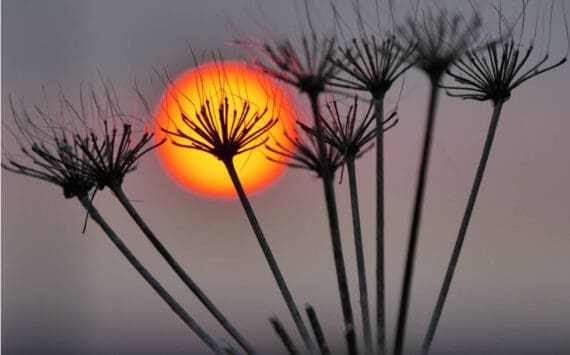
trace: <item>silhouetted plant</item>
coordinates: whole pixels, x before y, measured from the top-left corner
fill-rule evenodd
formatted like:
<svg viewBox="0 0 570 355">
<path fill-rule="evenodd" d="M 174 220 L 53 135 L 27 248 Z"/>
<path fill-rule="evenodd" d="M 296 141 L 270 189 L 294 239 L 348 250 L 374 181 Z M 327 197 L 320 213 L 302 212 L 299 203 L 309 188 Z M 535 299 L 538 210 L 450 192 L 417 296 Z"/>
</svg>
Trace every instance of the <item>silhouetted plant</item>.
<svg viewBox="0 0 570 355">
<path fill-rule="evenodd" d="M 207 296 L 167 249 L 142 218 L 130 201 L 122 188 L 124 177 L 135 169 L 135 162 L 146 153 L 154 149 L 165 142 L 167 138 L 155 139 L 155 134 L 150 132 L 145 124 L 141 135 L 132 129 L 136 120 L 125 113 L 113 95 L 114 89 L 109 83 L 104 88 L 104 97 L 98 99 L 94 92 L 90 97 L 93 104 L 97 122 L 103 128 L 93 128 L 94 124 L 87 126 L 87 134 L 78 134 L 74 136 L 75 144 L 85 156 L 84 166 L 88 174 L 93 177 L 99 189 L 108 187 L 126 210 L 149 241 L 181 280 L 228 332 L 244 349 L 249 354 L 256 354 L 252 347 Z M 77 112 L 87 112 L 84 106 L 79 110 L 73 110 Z M 77 120 L 85 120 L 78 115 Z M 143 99 L 143 104 L 148 107 L 147 103 Z M 121 128 L 116 127 L 121 124 Z"/>
<path fill-rule="evenodd" d="M 469 23 L 461 14 L 455 14 L 450 17 L 446 10 L 440 10 L 436 13 L 430 11 L 424 12 L 421 17 L 409 18 L 406 25 L 400 28 L 401 46 L 406 49 L 412 42 L 416 44 L 415 50 L 410 59 L 416 67 L 425 73 L 430 81 L 430 95 L 427 119 L 417 184 L 405 266 L 397 325 L 394 351 L 396 355 L 402 355 L 414 262 L 420 223 L 433 134 L 440 82 L 447 69 L 464 55 L 478 37 L 481 22 L 477 15 L 473 15 Z"/>
<path fill-rule="evenodd" d="M 354 330 L 354 319 L 352 311 L 343 253 L 335 196 L 332 179 L 332 175 L 326 160 L 326 148 L 322 138 L 322 128 L 319 99 L 338 69 L 331 61 L 335 54 L 335 40 L 330 38 L 318 38 L 315 32 L 311 31 L 309 39 L 306 35 L 301 38 L 301 50 L 297 50 L 290 40 L 285 40 L 274 44 L 264 43 L 259 45 L 260 57 L 265 57 L 269 64 L 259 58 L 255 61 L 257 65 L 264 72 L 297 88 L 302 93 L 308 96 L 313 116 L 313 120 L 317 134 L 316 139 L 321 168 L 321 173 L 329 223 L 335 266 L 347 341 L 348 353 L 352 355 L 357 354 L 356 338 Z"/>
<path fill-rule="evenodd" d="M 355 160 L 360 157 L 373 146 L 372 140 L 377 136 L 377 126 L 372 124 L 378 121 L 373 113 L 374 102 L 370 104 L 366 112 L 361 116 L 358 111 L 358 98 L 355 96 L 353 105 L 349 106 L 347 115 L 340 115 L 337 100 L 327 104 L 327 114 L 323 120 L 323 137 L 326 143 L 340 152 L 346 165 L 349 179 L 349 186 L 354 235 L 360 297 L 360 302 L 362 314 L 364 333 L 368 333 L 370 343 L 365 345 L 368 353 L 372 351 L 370 323 L 368 305 L 368 296 L 362 238 L 356 178 Z M 397 122 L 395 111 L 386 119 L 380 121 L 384 131 L 393 127 Z M 302 124 L 302 129 L 316 136 L 315 130 Z"/>
<path fill-rule="evenodd" d="M 250 104 L 244 100 L 240 109 L 231 105 L 224 91 L 222 101 L 215 112 L 211 103 L 207 98 L 200 106 L 200 111 L 195 113 L 195 117 L 191 120 L 182 109 L 182 120 L 186 128 L 176 127 L 176 131 L 163 128 L 164 132 L 171 136 L 172 143 L 179 147 L 199 150 L 212 155 L 221 161 L 226 168 L 265 257 L 300 334 L 307 347 L 311 353 L 317 353 L 315 348 L 280 270 L 244 190 L 234 165 L 233 158 L 237 155 L 254 149 L 265 144 L 269 138 L 268 131 L 279 121 L 276 117 L 266 118 L 267 108 L 260 112 L 252 110 Z"/>
<path fill-rule="evenodd" d="M 428 354 L 441 315 L 463 244 L 491 150 L 495 134 L 504 103 L 510 99 L 513 90 L 528 80 L 562 65 L 567 61 L 567 53 L 559 60 L 549 64 L 549 52 L 539 56 L 534 63 L 532 55 L 536 48 L 532 42 L 528 46 L 524 46 L 514 40 L 511 29 L 509 36 L 499 41 L 490 41 L 480 50 L 467 52 L 465 58 L 459 59 L 447 72 L 458 84 L 451 86 L 444 86 L 450 96 L 469 100 L 490 101 L 493 107 L 490 124 L 480 160 L 453 250 L 445 276 L 422 348 L 422 354 Z M 524 30 L 524 19 L 527 2 L 523 2 L 523 23 L 521 31 L 521 37 Z M 499 21 L 503 21 L 502 14 L 499 13 Z"/>
<path fill-rule="evenodd" d="M 291 340 L 286 330 L 282 324 L 276 316 L 269 319 L 275 331 L 279 337 L 290 355 L 298 355 L 299 353 L 294 344 Z"/>
<path fill-rule="evenodd" d="M 337 87 L 370 92 L 373 100 L 376 120 L 376 126 L 381 126 L 384 115 L 384 103 L 385 95 L 395 81 L 405 73 L 414 63 L 409 60 L 415 50 L 416 44 L 411 41 L 404 49 L 396 44 L 396 38 L 392 35 L 381 41 L 377 40 L 375 36 L 364 36 L 359 40 L 353 39 L 352 44 L 339 48 L 340 56 L 334 59 L 335 65 L 339 67 L 342 73 L 334 77 L 331 84 Z M 385 317 L 384 262 L 384 150 L 383 130 L 376 130 L 376 255 L 377 341 L 380 355 L 385 353 Z M 372 340 L 368 309 L 366 305 L 362 310 L 363 316 L 365 342 L 368 354 L 372 354 Z M 348 75 L 346 79 L 342 74 Z"/>
<path fill-rule="evenodd" d="M 220 346 L 212 339 L 148 271 L 105 221 L 88 197 L 89 191 L 95 188 L 97 183 L 96 177 L 89 168 L 90 156 L 99 154 L 113 156 L 113 152 L 106 149 L 99 151 L 97 149 L 91 150 L 81 147 L 77 143 L 85 139 L 82 135 L 85 127 L 78 126 L 73 121 L 69 124 L 59 122 L 47 113 L 37 108 L 37 118 L 32 117 L 24 108 L 19 114 L 10 99 L 10 105 L 17 131 L 12 132 L 19 143 L 21 152 L 28 158 L 29 162 L 19 162 L 14 159 L 9 159 L 7 164 L 1 163 L 4 169 L 20 174 L 48 181 L 61 187 L 66 198 L 77 198 L 90 216 L 103 230 L 112 242 L 129 262 L 168 305 L 201 340 L 217 354 L 225 354 Z M 87 111 L 77 111 L 62 93 L 61 101 L 62 107 L 61 111 L 76 116 Z M 131 170 L 133 161 L 145 152 L 138 150 L 125 163 L 125 171 Z M 127 147 L 120 143 L 122 154 L 126 154 Z M 81 117 L 80 122 L 86 123 L 85 118 Z M 65 119 L 60 117 L 61 121 Z"/>
<path fill-rule="evenodd" d="M 315 336 L 321 355 L 329 355 L 330 353 L 320 322 L 312 305 L 306 304 L 305 309 Z"/>
<path fill-rule="evenodd" d="M 296 130 L 294 135 L 284 131 L 285 138 L 290 142 L 293 147 L 291 148 L 284 144 L 276 140 L 266 146 L 267 150 L 275 154 L 275 156 L 268 155 L 267 158 L 274 162 L 286 165 L 292 168 L 306 169 L 314 172 L 319 178 L 323 178 L 323 172 L 321 160 L 324 160 L 332 177 L 334 178 L 335 173 L 344 163 L 344 158 L 342 153 L 329 144 L 325 144 L 325 151 L 326 157 L 321 159 L 317 141 L 317 139 L 313 133 L 315 129 L 310 131 L 303 128 L 300 130 Z M 308 126 L 302 126 L 297 120 L 297 124 L 302 127 Z"/>
</svg>

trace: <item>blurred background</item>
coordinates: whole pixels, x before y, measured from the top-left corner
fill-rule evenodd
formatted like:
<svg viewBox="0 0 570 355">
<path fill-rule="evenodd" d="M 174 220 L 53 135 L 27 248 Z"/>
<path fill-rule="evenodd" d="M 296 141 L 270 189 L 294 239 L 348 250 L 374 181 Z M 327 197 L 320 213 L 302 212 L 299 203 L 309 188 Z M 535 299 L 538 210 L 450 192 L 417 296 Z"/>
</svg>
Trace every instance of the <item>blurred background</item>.
<svg viewBox="0 0 570 355">
<path fill-rule="evenodd" d="M 570 101 L 568 97 L 570 70 L 567 65 L 525 83 L 505 106 L 490 159 L 460 261 L 434 343 L 433 354 L 570 354 L 568 334 L 570 327 L 570 225 L 570 157 Z M 59 187 L 2 170 L 2 353 L 10 354 L 207 354 L 208 350 L 143 281 L 91 220 L 84 235 L 81 231 L 85 213 L 76 200 L 65 200 Z M 154 106 L 161 95 L 161 85 L 156 81 L 155 70 L 165 69 L 174 77 L 194 65 L 189 46 L 202 58 L 213 51 L 228 59 L 249 60 L 248 52 L 227 43 L 246 34 L 270 39 L 299 36 L 307 30 L 305 5 L 301 1 L 207 0 L 51 0 L 3 0 L 2 5 L 2 122 L 11 120 L 7 94 L 31 107 L 44 104 L 42 88 L 49 94 L 48 102 L 56 107 L 58 85 L 75 98 L 80 84 L 98 81 L 98 71 L 111 78 L 126 106 L 137 101 L 132 89 L 136 80 Z M 270 325 L 267 318 L 276 314 L 302 345 L 238 200 L 212 199 L 186 191 L 168 176 L 153 153 L 141 160 L 135 173 L 128 175 L 123 187 L 145 220 L 223 312 L 264 355 L 285 353 Z M 441 97 L 410 305 L 406 353 L 416 353 L 426 330 L 460 222 L 492 112 L 490 104 Z M 344 352 L 340 306 L 320 181 L 307 171 L 288 170 L 275 184 L 250 198 L 298 305 L 313 303 L 335 354 Z M 400 123 L 386 135 L 386 272 L 388 341 L 392 345 L 427 102 L 427 80 L 421 72 L 410 70 L 400 96 L 397 83 L 386 107 L 398 106 Z M 95 205 L 143 261 L 216 339 L 229 337 L 179 281 L 149 245 L 115 199 L 106 191 L 96 194 Z M 357 162 L 369 289 L 374 290 L 374 160 L 371 152 Z M 550 22 L 548 2 L 534 1 L 529 8 L 529 23 L 539 22 L 536 46 L 558 61 L 568 49 L 560 1 Z M 362 340 L 347 180 L 336 186 L 342 232 L 358 336 Z M 469 14 L 473 7 L 482 15 L 487 31 L 497 30 L 497 12 L 488 2 L 435 2 L 439 6 Z M 309 1 L 308 9 L 313 25 L 322 33 L 333 34 L 331 1 Z M 356 34 L 355 2 L 336 2 L 341 18 L 354 32 L 344 29 L 347 39 Z M 513 20 L 521 12 L 520 1 L 503 2 L 504 15 Z M 2 151 L 17 153 L 18 146 L 3 128 Z M 402 22 L 412 6 L 398 1 L 395 22 Z M 375 19 L 376 7 L 372 1 L 360 1 L 361 11 Z M 380 18 L 390 19 L 385 2 L 380 4 Z"/>
</svg>

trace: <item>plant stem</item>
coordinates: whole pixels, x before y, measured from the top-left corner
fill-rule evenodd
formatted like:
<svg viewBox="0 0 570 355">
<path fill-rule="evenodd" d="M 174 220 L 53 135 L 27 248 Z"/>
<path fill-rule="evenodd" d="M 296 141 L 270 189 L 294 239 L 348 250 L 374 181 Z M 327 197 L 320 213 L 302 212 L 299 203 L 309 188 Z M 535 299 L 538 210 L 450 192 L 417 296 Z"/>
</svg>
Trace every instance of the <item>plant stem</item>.
<svg viewBox="0 0 570 355">
<path fill-rule="evenodd" d="M 291 340 L 287 332 L 277 317 L 272 317 L 269 319 L 275 331 L 281 340 L 287 350 L 289 355 L 299 355 L 299 354 L 295 346 Z"/>
<path fill-rule="evenodd" d="M 348 355 L 357 355 L 356 338 L 354 328 L 354 323 L 344 261 L 340 231 L 331 171 L 327 163 L 325 144 L 323 138 L 323 133 L 321 118 L 319 111 L 319 103 L 318 94 L 310 94 L 309 97 L 316 128 L 320 164 L 330 230 L 336 273 L 345 327 L 345 334 L 347 339 Z"/>
<path fill-rule="evenodd" d="M 372 340 L 370 319 L 368 301 L 367 284 L 366 279 L 365 264 L 362 237 L 360 219 L 355 164 L 355 157 L 351 154 L 346 154 L 345 159 L 347 166 L 349 181 L 349 185 L 353 225 L 358 276 L 360 296 L 360 302 L 362 315 L 364 339 L 366 354 L 372 355 Z"/>
<path fill-rule="evenodd" d="M 432 317 L 422 348 L 422 354 L 428 353 L 434 337 L 438 323 L 442 313 L 445 302 L 457 264 L 470 220 L 474 207 L 490 153 L 503 103 L 499 102 L 494 107 L 489 128 L 484 146 L 473 184 L 455 244 L 445 276 Z"/>
<path fill-rule="evenodd" d="M 237 342 L 240 344 L 247 354 L 257 354 L 253 348 L 241 335 L 237 330 L 223 315 L 206 295 L 184 270 L 170 253 L 155 235 L 135 209 L 125 194 L 120 185 L 112 185 L 110 188 L 119 201 L 136 223 L 150 242 L 173 270 L 184 283 Z"/>
<path fill-rule="evenodd" d="M 98 224 L 113 243 L 131 264 L 147 282 L 159 295 L 168 305 L 201 340 L 207 345 L 217 354 L 224 354 L 223 350 L 196 322 L 175 300 L 151 274 L 146 269 L 122 241 L 115 233 L 102 217 L 86 195 L 79 195 L 78 199 L 86 210 L 91 218 Z"/>
<path fill-rule="evenodd" d="M 384 178 L 383 157 L 384 153 L 383 140 L 384 98 L 384 94 L 373 97 L 375 109 L 376 128 L 376 274 L 377 316 L 377 343 L 378 347 L 377 354 L 384 355 L 386 351 L 385 328 L 385 290 L 384 267 Z"/>
<path fill-rule="evenodd" d="M 432 78 L 430 88 L 430 99 L 427 118 L 419 175 L 417 184 L 413 214 L 408 246 L 404 276 L 403 280 L 400 305 L 398 317 L 394 353 L 396 355 L 402 355 L 410 293 L 412 278 L 419 228 L 421 217 L 427 175 L 433 135 L 433 130 L 439 90 L 438 81 Z"/>
<path fill-rule="evenodd" d="M 306 311 L 316 339 L 321 353 L 321 355 L 330 355 L 330 351 L 326 343 L 325 337 L 319 321 L 315 311 L 311 305 L 307 304 L 306 307 Z"/>
<path fill-rule="evenodd" d="M 247 216 L 256 237 L 268 264 L 271 270 L 279 288 L 299 332 L 306 346 L 311 354 L 319 354 L 304 324 L 296 305 L 284 279 L 267 241 L 265 237 L 240 181 L 232 159 L 230 159 L 223 161 Z"/>
</svg>

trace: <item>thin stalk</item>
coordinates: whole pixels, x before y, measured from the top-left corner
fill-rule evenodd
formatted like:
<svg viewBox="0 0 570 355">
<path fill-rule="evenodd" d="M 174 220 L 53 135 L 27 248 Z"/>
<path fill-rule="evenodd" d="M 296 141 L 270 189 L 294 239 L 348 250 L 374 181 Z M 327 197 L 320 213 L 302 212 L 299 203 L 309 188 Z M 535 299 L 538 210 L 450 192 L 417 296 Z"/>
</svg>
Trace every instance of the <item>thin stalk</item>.
<svg viewBox="0 0 570 355">
<path fill-rule="evenodd" d="M 402 287 L 400 306 L 399 310 L 394 351 L 394 355 L 401 355 L 403 351 L 403 347 L 409 302 L 410 297 L 411 285 L 419 228 L 421 217 L 427 174 L 432 143 L 433 131 L 439 91 L 438 81 L 432 79 L 430 87 L 430 99 L 427 118 L 420 168 L 415 198 L 412 221 L 408 245 L 405 269 Z"/>
<path fill-rule="evenodd" d="M 360 296 L 360 301 L 362 316 L 364 339 L 366 354 L 372 354 L 372 341 L 370 317 L 369 311 L 367 287 L 363 246 L 361 229 L 358 198 L 357 185 L 355 167 L 355 157 L 351 154 L 346 154 L 345 159 L 347 166 L 351 204 L 356 255 Z"/>
<path fill-rule="evenodd" d="M 319 321 L 315 311 L 311 305 L 307 304 L 306 307 L 306 311 L 318 345 L 321 353 L 321 355 L 330 355 L 330 351 L 327 345 L 322 328 Z"/>
<path fill-rule="evenodd" d="M 175 300 L 149 272 L 140 262 L 135 256 L 115 233 L 102 217 L 86 195 L 80 195 L 78 198 L 82 205 L 87 211 L 90 217 L 98 224 L 113 243 L 123 255 L 147 282 L 159 295 L 168 305 L 201 340 L 212 350 L 217 354 L 223 355 L 225 352 L 196 322 Z"/>
<path fill-rule="evenodd" d="M 319 354 L 306 328 L 291 294 L 284 279 L 267 241 L 258 222 L 254 212 L 240 181 L 232 159 L 224 160 L 224 164 L 235 188 L 256 237 L 268 264 L 271 270 L 287 306 L 290 312 L 298 330 L 306 346 L 311 354 Z"/>
<path fill-rule="evenodd" d="M 384 162 L 383 158 L 384 152 L 384 134 L 383 130 L 384 104 L 384 95 L 374 96 L 374 104 L 376 124 L 376 219 L 376 273 L 377 317 L 377 343 L 378 347 L 377 354 L 382 355 L 386 354 L 385 325 L 385 287 L 384 264 L 384 166 Z"/>
<path fill-rule="evenodd" d="M 494 107 L 489 128 L 484 146 L 473 184 L 455 244 L 445 276 L 432 317 L 422 348 L 422 354 L 426 354 L 429 352 L 445 302 L 457 264 L 464 240 L 480 187 L 491 150 L 503 103 L 499 102 Z"/>
<path fill-rule="evenodd" d="M 270 321 L 275 331 L 281 340 L 287 350 L 289 355 L 299 355 L 299 354 L 294 344 L 291 340 L 286 330 L 277 317 L 271 317 Z"/>
<path fill-rule="evenodd" d="M 242 347 L 248 354 L 256 354 L 255 350 L 241 335 L 237 330 L 223 315 L 206 295 L 184 270 L 151 230 L 138 213 L 125 194 L 120 185 L 112 185 L 110 188 L 114 194 L 150 242 L 173 270 L 184 283 L 228 332 Z"/>
<path fill-rule="evenodd" d="M 343 254 L 338 217 L 332 178 L 332 174 L 326 161 L 326 150 L 324 145 L 322 124 L 319 111 L 319 104 L 318 95 L 309 95 L 313 116 L 315 123 L 317 135 L 317 139 L 323 184 L 327 210 L 335 265 L 338 285 L 345 327 L 345 332 L 348 350 L 349 355 L 357 355 L 356 338 L 354 328 L 354 323 L 351 305 Z"/>
</svg>

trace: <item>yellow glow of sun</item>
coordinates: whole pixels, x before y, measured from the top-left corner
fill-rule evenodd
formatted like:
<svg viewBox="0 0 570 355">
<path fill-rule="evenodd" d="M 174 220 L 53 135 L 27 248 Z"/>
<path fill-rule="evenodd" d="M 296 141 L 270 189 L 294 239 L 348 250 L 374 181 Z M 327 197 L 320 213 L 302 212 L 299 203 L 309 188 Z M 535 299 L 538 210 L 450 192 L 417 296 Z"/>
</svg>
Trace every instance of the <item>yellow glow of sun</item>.
<svg viewBox="0 0 570 355">
<path fill-rule="evenodd" d="M 295 115 L 290 92 L 267 77 L 243 63 L 227 61 L 203 64 L 180 75 L 166 90 L 157 109 L 155 132 L 157 137 L 164 137 L 160 127 L 173 131 L 179 129 L 193 137 L 198 137 L 183 123 L 181 111 L 190 119 L 194 119 L 205 101 L 209 99 L 215 116 L 222 99 L 226 96 L 231 107 L 240 110 L 245 99 L 250 103 L 252 111 L 262 112 L 267 107 L 264 119 L 268 120 L 276 116 L 280 120 L 269 132 L 270 136 L 286 147 L 290 149 L 291 145 L 283 132 L 294 133 Z M 176 146 L 168 141 L 158 148 L 158 154 L 166 170 L 178 183 L 199 194 L 218 197 L 232 197 L 237 195 L 223 163 L 215 157 L 205 152 Z M 257 192 L 275 181 L 283 171 L 286 166 L 269 161 L 266 157 L 266 148 L 262 146 L 252 151 L 241 154 L 234 157 L 234 164 L 244 188 L 247 193 Z"/>
</svg>

